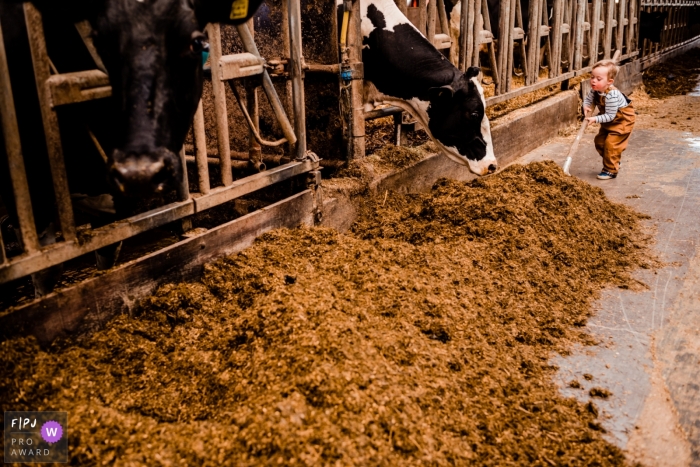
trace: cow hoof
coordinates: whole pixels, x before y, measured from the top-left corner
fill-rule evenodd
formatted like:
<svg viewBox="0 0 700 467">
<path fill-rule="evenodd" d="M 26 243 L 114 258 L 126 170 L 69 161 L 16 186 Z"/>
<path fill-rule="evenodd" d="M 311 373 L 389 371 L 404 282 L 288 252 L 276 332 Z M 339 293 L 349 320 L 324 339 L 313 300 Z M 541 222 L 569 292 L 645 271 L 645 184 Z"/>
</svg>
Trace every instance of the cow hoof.
<svg viewBox="0 0 700 467">
<path fill-rule="evenodd" d="M 112 268 L 116 263 L 118 259 L 122 245 L 122 242 L 118 242 L 118 243 L 101 248 L 95 251 L 96 265 L 98 270 L 106 270 Z"/>
</svg>

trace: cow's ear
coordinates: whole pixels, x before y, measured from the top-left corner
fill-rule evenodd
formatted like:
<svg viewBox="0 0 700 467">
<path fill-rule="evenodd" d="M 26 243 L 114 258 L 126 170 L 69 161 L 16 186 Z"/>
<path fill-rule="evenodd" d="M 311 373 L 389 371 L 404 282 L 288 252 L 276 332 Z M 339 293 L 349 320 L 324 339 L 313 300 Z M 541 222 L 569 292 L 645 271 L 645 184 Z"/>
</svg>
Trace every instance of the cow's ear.
<svg viewBox="0 0 700 467">
<path fill-rule="evenodd" d="M 470 80 L 471 78 L 478 77 L 481 71 L 479 67 L 477 67 L 473 66 L 468 68 L 465 73 L 466 80 Z"/>
<path fill-rule="evenodd" d="M 264 0 L 194 0 L 195 10 L 196 15 L 200 22 L 205 23 L 213 23 L 217 22 L 231 24 L 240 24 L 251 18 L 255 13 Z"/>
<path fill-rule="evenodd" d="M 429 88 L 428 93 L 430 101 L 435 101 L 439 100 L 452 98 L 454 94 L 454 90 L 452 86 L 448 85 L 445 86 Z"/>
</svg>

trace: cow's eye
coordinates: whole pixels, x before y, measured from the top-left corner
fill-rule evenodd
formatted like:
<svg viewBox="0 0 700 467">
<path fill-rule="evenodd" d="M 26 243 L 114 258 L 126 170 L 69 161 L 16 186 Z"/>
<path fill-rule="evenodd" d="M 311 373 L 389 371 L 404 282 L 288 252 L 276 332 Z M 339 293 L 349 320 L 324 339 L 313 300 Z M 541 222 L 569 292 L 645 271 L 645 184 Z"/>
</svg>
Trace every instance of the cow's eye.
<svg viewBox="0 0 700 467">
<path fill-rule="evenodd" d="M 195 54 L 199 54 L 203 52 L 209 50 L 209 44 L 207 43 L 206 36 L 201 33 L 198 32 L 194 33 L 190 44 L 190 48 L 191 52 Z"/>
<path fill-rule="evenodd" d="M 479 119 L 480 117 L 479 112 L 472 112 L 470 116 L 473 119 Z"/>
</svg>

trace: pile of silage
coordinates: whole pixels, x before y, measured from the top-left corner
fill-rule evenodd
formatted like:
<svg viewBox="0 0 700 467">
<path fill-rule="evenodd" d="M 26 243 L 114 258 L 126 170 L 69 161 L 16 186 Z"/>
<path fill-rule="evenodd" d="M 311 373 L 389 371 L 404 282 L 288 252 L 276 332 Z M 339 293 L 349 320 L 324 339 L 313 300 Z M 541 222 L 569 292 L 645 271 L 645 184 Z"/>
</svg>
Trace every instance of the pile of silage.
<svg viewBox="0 0 700 467">
<path fill-rule="evenodd" d="M 582 331 L 593 298 L 606 285 L 628 286 L 630 270 L 647 264 L 637 213 L 608 201 L 600 190 L 564 174 L 552 162 L 510 167 L 497 175 L 467 183 L 440 181 L 430 193 L 412 196 L 389 194 L 367 202 L 363 217 L 348 236 L 323 228 L 276 231 L 265 235 L 248 250 L 207 266 L 201 283 L 168 285 L 144 302 L 136 316 L 121 316 L 92 336 L 65 341 L 43 351 L 30 339 L 0 343 L 0 389 L 2 410 L 68 410 L 72 463 L 86 465 L 107 462 L 153 465 L 521 465 L 624 465 L 623 453 L 603 439 L 595 405 L 562 398 L 552 381 L 551 352 L 565 352 L 573 342 L 592 343 Z"/>
<path fill-rule="evenodd" d="M 645 88 L 650 97 L 655 98 L 663 98 L 676 95 L 684 95 L 698 87 L 700 75 L 700 48 L 694 48 L 680 56 L 675 57 L 655 65 L 644 71 L 643 80 Z"/>
</svg>

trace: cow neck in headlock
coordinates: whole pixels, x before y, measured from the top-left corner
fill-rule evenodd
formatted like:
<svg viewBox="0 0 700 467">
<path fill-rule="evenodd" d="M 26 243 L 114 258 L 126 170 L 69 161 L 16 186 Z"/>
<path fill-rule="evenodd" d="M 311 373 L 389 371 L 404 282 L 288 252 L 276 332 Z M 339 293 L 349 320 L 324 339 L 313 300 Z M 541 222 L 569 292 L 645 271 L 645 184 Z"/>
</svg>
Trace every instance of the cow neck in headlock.
<svg viewBox="0 0 700 467">
<path fill-rule="evenodd" d="M 362 16 L 361 23 L 363 38 L 363 58 L 366 84 L 371 83 L 381 95 L 379 100 L 397 105 L 415 116 L 446 155 L 462 165 L 468 165 L 472 172 L 481 175 L 494 172 L 498 166 L 494 155 L 489 122 L 485 112 L 485 101 L 479 79 L 479 68 L 473 67 L 462 73 L 423 36 L 398 9 L 392 0 L 362 0 L 361 7 Z"/>
</svg>

